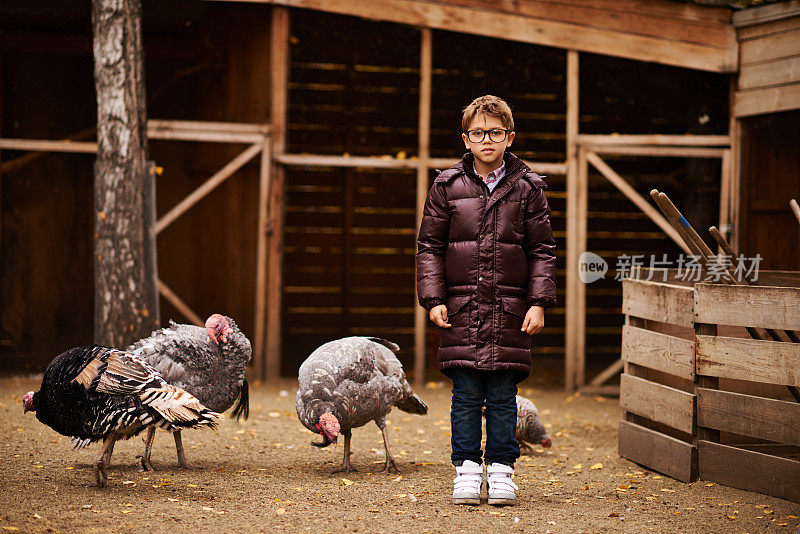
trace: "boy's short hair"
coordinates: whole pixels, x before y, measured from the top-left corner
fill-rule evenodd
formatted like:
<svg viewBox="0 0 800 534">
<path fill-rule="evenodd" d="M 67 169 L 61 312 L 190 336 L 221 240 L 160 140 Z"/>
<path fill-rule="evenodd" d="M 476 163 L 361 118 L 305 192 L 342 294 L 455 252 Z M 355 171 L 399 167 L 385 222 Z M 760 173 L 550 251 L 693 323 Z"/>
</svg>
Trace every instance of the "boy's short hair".
<svg viewBox="0 0 800 534">
<path fill-rule="evenodd" d="M 510 131 L 514 131 L 514 123 L 511 110 L 507 103 L 502 99 L 496 96 L 490 95 L 485 95 L 475 99 L 463 110 L 462 121 L 462 131 L 466 133 L 471 123 L 476 116 L 480 114 L 484 114 L 501 119 L 504 127 Z"/>
</svg>

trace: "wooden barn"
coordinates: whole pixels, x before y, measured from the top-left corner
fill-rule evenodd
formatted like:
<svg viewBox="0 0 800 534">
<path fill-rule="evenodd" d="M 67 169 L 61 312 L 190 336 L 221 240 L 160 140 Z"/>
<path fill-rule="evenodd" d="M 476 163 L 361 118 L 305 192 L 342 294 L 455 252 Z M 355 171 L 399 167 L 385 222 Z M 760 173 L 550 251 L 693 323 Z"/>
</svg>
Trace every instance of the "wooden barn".
<svg viewBox="0 0 800 534">
<path fill-rule="evenodd" d="M 604 384 L 619 371 L 622 285 L 613 276 L 618 255 L 676 256 L 682 252 L 664 219 L 645 198 L 653 186 L 670 193 L 696 227 L 719 226 L 741 253 L 763 256 L 762 269 L 797 269 L 800 264 L 800 232 L 787 201 L 800 196 L 800 1 L 778 2 L 744 9 L 669 0 L 252 0 L 246 1 L 142 0 L 142 23 L 150 158 L 157 166 L 157 258 L 162 321 L 196 321 L 218 311 L 234 317 L 255 343 L 254 376 L 292 375 L 309 352 L 324 341 L 348 335 L 373 334 L 398 341 L 405 366 L 421 381 L 433 363 L 436 336 L 413 294 L 416 221 L 435 170 L 447 167 L 461 155 L 460 111 L 473 97 L 488 93 L 505 97 L 515 113 L 517 136 L 513 150 L 547 178 L 558 257 L 558 304 L 535 339 L 535 380 L 572 389 L 614 391 Z M 93 317 L 93 168 L 97 115 L 93 75 L 91 11 L 88 3 L 10 0 L 0 4 L 0 274 L 0 370 L 38 372 L 58 351 L 91 341 Z M 587 285 L 578 279 L 578 257 L 587 249 L 609 261 L 606 279 Z"/>
</svg>

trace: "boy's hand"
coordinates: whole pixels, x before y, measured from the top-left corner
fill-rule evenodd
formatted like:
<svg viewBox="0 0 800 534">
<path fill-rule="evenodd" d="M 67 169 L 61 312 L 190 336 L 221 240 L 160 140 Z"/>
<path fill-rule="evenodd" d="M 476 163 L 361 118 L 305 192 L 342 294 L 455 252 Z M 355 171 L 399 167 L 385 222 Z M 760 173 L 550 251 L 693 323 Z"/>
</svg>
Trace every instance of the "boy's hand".
<svg viewBox="0 0 800 534">
<path fill-rule="evenodd" d="M 544 327 L 544 308 L 540 306 L 532 306 L 527 312 L 523 322 L 521 330 L 529 335 L 537 333 Z"/>
<path fill-rule="evenodd" d="M 446 321 L 448 320 L 447 313 L 447 309 L 446 305 L 442 304 L 433 307 L 429 313 L 430 320 L 438 326 L 442 328 L 449 328 L 452 326 Z"/>
</svg>

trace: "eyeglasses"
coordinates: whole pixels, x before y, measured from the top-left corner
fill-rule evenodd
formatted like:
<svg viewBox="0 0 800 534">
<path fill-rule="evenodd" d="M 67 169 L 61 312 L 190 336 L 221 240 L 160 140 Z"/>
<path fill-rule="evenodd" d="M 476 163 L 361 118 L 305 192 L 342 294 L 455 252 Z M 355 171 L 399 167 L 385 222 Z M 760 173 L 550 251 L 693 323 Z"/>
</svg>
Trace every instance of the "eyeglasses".
<svg viewBox="0 0 800 534">
<path fill-rule="evenodd" d="M 467 132 L 467 136 L 470 142 L 475 143 L 482 143 L 488 133 L 490 141 L 497 143 L 505 141 L 510 130 L 495 128 L 490 130 L 476 129 L 470 130 Z"/>
</svg>

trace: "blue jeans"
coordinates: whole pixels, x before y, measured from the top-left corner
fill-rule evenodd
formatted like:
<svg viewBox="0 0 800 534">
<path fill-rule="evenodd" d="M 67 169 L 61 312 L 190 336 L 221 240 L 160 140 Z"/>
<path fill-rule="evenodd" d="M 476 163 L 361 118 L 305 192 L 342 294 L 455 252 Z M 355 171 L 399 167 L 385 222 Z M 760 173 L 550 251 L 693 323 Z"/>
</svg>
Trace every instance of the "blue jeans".
<svg viewBox="0 0 800 534">
<path fill-rule="evenodd" d="M 521 453 L 516 438 L 517 409 L 516 404 L 517 385 L 520 373 L 516 371 L 480 371 L 464 368 L 448 368 L 446 374 L 452 381 L 452 397 L 451 418 L 452 450 L 451 459 L 454 465 L 459 465 L 467 459 L 481 464 L 482 409 L 485 405 L 486 427 L 486 440 L 485 461 L 487 465 L 496 462 L 512 466 Z"/>
</svg>

